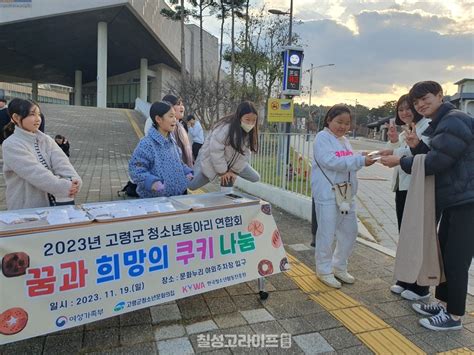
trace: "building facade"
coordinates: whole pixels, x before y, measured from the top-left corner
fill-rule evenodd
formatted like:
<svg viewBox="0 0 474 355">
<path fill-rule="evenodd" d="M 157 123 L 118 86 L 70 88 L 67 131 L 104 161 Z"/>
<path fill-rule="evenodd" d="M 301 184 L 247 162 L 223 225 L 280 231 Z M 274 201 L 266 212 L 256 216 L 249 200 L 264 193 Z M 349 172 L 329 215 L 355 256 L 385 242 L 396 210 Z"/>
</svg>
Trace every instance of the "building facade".
<svg viewBox="0 0 474 355">
<path fill-rule="evenodd" d="M 38 88 L 38 94 L 36 100 L 40 103 L 65 104 L 69 104 L 70 100 L 70 93 L 72 92 L 72 88 L 66 86 L 49 84 L 40 84 Z M 0 82 L 0 98 L 4 98 L 8 101 L 14 98 L 32 99 L 32 87 L 31 83 L 8 83 Z"/>
<path fill-rule="evenodd" d="M 474 116 L 474 79 L 465 78 L 455 83 L 458 87 L 457 93 L 449 97 L 450 102 L 451 102 L 459 109 L 463 111 L 472 116 Z"/>
<path fill-rule="evenodd" d="M 186 63 L 180 63 L 181 31 L 180 23 L 165 18 L 159 11 L 167 6 L 163 0 L 87 0 L 75 1 L 53 0 L 31 0 L 28 7 L 5 7 L 0 9 L 0 82 L 11 83 L 31 83 L 32 97 L 37 99 L 43 83 L 52 83 L 73 88 L 69 101 L 76 105 L 131 108 L 138 97 L 149 102 L 159 100 L 178 82 L 182 64 L 191 76 L 200 78 L 199 28 L 193 24 L 185 25 L 185 41 Z M 205 75 L 215 75 L 218 63 L 218 39 L 204 31 L 203 41 L 204 51 Z"/>
</svg>

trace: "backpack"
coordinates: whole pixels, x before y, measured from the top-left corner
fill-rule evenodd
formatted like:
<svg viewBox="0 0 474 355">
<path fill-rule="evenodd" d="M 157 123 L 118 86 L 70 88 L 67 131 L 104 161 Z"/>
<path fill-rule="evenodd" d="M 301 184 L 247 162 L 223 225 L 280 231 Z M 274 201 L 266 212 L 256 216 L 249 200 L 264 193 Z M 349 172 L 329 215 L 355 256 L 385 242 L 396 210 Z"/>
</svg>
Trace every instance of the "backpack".
<svg viewBox="0 0 474 355">
<path fill-rule="evenodd" d="M 139 196 L 136 191 L 137 185 L 130 181 L 127 182 L 127 183 L 121 190 L 117 192 L 118 196 L 125 197 L 131 197 L 138 198 Z"/>
</svg>

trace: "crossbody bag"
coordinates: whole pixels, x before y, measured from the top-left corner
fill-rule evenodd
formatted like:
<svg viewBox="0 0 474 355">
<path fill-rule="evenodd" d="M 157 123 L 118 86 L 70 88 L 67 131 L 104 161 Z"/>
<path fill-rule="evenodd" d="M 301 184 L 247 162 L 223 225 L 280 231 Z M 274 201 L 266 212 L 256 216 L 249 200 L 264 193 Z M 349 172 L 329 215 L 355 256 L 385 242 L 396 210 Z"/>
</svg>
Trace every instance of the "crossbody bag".
<svg viewBox="0 0 474 355">
<path fill-rule="evenodd" d="M 350 170 L 348 173 L 348 178 L 346 182 L 334 184 L 329 178 L 324 171 L 318 162 L 315 160 L 316 163 L 325 177 L 328 181 L 332 187 L 332 189 L 335 193 L 336 204 L 341 214 L 348 214 L 350 210 L 351 206 L 352 198 L 352 185 L 350 181 Z"/>
</svg>

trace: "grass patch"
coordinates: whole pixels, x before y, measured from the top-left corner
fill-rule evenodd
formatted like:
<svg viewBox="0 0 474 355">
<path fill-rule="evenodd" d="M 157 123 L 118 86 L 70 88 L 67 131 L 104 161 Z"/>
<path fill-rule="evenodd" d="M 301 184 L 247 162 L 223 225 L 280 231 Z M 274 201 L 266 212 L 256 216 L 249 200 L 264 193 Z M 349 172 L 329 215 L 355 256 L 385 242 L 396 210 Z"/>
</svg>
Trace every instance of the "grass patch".
<svg viewBox="0 0 474 355">
<path fill-rule="evenodd" d="M 278 146 L 276 141 L 266 144 L 266 149 L 261 151 L 256 155 L 252 157 L 252 166 L 261 174 L 261 182 L 307 196 L 311 198 L 311 188 L 310 184 L 311 166 L 309 159 L 296 152 L 294 148 L 290 147 L 289 156 L 289 165 L 285 168 L 281 165 L 284 161 L 278 162 Z"/>
</svg>

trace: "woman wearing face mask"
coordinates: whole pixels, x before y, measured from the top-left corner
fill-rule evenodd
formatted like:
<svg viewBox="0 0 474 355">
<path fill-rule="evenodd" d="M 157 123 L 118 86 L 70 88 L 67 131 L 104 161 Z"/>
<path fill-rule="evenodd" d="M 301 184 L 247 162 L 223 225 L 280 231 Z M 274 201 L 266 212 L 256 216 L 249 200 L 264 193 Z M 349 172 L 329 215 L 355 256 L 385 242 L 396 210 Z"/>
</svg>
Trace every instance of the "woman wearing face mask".
<svg viewBox="0 0 474 355">
<path fill-rule="evenodd" d="M 194 179 L 189 183 L 188 188 L 194 190 L 205 185 L 219 175 L 221 181 L 221 185 L 225 186 L 232 185 L 236 178 L 238 176 L 252 182 L 257 182 L 260 178 L 259 174 L 248 163 L 251 152 L 258 152 L 258 127 L 257 122 L 258 118 L 257 111 L 253 103 L 248 101 L 243 101 L 237 108 L 235 113 L 225 117 L 218 121 L 214 126 L 205 141 L 199 153 L 195 166 L 195 172 Z"/>
</svg>

